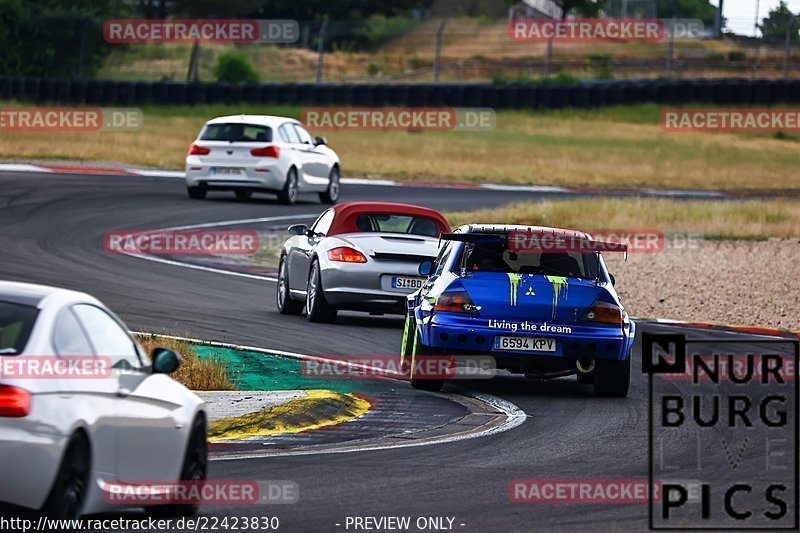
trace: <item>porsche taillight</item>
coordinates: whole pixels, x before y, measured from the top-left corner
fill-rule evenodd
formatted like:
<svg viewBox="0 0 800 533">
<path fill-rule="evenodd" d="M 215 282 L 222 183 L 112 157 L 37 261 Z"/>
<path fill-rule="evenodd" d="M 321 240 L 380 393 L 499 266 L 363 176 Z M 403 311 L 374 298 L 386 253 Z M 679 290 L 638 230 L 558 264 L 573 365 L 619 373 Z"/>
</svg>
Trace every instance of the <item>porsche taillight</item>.
<svg viewBox="0 0 800 533">
<path fill-rule="evenodd" d="M 586 312 L 582 318 L 583 321 L 622 324 L 622 311 L 620 307 L 612 303 L 600 301 L 596 301 Z"/>
<path fill-rule="evenodd" d="M 436 300 L 434 307 L 435 311 L 470 314 L 474 315 L 478 315 L 478 307 L 474 305 L 469 295 L 466 291 L 455 291 L 443 292 Z"/>
<path fill-rule="evenodd" d="M 366 257 L 359 251 L 349 247 L 338 247 L 327 251 L 328 259 L 332 261 L 350 263 L 366 263 L 367 261 Z"/>
<path fill-rule="evenodd" d="M 20 388 L 0 385 L 0 417 L 26 417 L 29 413 L 31 396 L 29 392 Z"/>
</svg>

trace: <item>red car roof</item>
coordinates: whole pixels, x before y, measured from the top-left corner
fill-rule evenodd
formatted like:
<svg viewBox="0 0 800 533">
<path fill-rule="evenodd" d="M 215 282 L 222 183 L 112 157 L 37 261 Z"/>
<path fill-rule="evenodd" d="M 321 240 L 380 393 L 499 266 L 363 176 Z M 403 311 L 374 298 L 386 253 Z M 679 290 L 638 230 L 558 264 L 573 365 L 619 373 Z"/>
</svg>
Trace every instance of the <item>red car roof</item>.
<svg viewBox="0 0 800 533">
<path fill-rule="evenodd" d="M 328 236 L 340 234 L 361 232 L 356 225 L 357 217 L 363 214 L 380 214 L 425 217 L 434 221 L 439 229 L 439 234 L 450 232 L 451 228 L 442 215 L 434 210 L 418 206 L 406 204 L 385 202 L 347 202 L 338 204 L 332 207 L 335 213 L 333 222 L 327 234 Z"/>
</svg>

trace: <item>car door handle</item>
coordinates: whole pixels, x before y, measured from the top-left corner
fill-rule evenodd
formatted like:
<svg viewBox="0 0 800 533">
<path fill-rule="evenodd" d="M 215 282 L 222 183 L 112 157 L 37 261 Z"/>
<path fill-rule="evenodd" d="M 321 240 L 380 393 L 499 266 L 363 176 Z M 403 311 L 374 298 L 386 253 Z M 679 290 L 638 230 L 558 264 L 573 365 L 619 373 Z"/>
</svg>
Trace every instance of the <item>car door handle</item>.
<svg viewBox="0 0 800 533">
<path fill-rule="evenodd" d="M 127 397 L 131 394 L 131 390 L 126 388 L 119 388 L 116 393 L 118 397 L 123 397 L 121 398 Z"/>
</svg>

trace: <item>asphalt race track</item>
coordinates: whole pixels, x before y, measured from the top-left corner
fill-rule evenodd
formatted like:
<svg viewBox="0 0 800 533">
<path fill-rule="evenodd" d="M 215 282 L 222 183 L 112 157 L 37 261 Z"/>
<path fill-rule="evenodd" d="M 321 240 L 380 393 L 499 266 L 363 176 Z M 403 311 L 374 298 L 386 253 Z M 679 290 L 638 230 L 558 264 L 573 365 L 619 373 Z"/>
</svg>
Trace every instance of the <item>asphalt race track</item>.
<svg viewBox="0 0 800 533">
<path fill-rule="evenodd" d="M 283 531 L 345 531 L 347 516 L 451 517 L 456 531 L 639 531 L 647 529 L 647 504 L 573 504 L 513 503 L 509 497 L 509 482 L 519 479 L 648 479 L 648 380 L 642 373 L 638 341 L 634 356 L 633 387 L 627 400 L 597 399 L 588 388 L 571 379 L 552 382 L 534 382 L 510 375 L 448 387 L 448 393 L 475 390 L 498 396 L 519 406 L 528 415 L 525 423 L 509 431 L 475 439 L 412 448 L 211 462 L 212 478 L 296 481 L 300 488 L 300 503 L 294 505 L 209 507 L 204 515 L 279 516 Z M 189 200 L 181 179 L 10 173 L 0 175 L 0 278 L 63 286 L 92 293 L 112 308 L 130 327 L 308 354 L 397 354 L 402 330 L 402 318 L 345 313 L 332 325 L 309 324 L 304 317 L 284 317 L 275 310 L 275 283 L 172 266 L 104 252 L 103 233 L 110 230 L 143 230 L 248 218 L 320 213 L 323 208 L 313 197 L 292 207 L 283 206 L 266 197 L 238 203 L 231 194 L 211 194 L 208 201 Z M 467 209 L 497 205 L 521 199 L 518 192 L 460 189 L 391 188 L 353 185 L 344 187 L 343 200 L 385 200 L 414 203 L 442 210 Z M 741 479 L 756 479 L 764 473 L 763 453 L 743 453 L 736 474 Z M 735 338 L 733 333 L 695 330 L 643 321 L 639 331 L 683 331 L 694 337 Z M 721 453 L 719 433 L 697 431 L 685 445 Z M 759 494 L 741 498 L 759 509 L 769 509 Z M 656 391 L 670 391 L 678 385 L 659 381 Z M 406 383 L 391 382 L 393 387 L 408 388 Z"/>
</svg>

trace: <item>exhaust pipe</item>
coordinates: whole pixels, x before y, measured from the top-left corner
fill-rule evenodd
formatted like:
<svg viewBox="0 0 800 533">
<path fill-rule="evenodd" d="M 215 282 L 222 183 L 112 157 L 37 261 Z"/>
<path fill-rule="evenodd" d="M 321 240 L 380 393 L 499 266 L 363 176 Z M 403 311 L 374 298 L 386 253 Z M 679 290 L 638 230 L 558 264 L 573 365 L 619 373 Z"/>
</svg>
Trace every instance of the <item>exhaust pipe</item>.
<svg viewBox="0 0 800 533">
<path fill-rule="evenodd" d="M 595 363 L 594 359 L 588 358 L 579 358 L 576 362 L 576 367 L 579 372 L 583 374 L 587 374 L 593 371 L 595 367 Z"/>
</svg>

